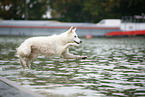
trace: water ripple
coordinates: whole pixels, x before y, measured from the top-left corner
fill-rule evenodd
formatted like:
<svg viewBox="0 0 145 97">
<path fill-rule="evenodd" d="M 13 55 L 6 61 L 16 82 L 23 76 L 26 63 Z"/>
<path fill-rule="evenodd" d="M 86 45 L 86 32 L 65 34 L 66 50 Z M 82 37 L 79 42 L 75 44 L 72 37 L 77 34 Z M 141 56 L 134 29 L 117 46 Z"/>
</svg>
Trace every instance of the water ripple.
<svg viewBox="0 0 145 97">
<path fill-rule="evenodd" d="M 108 96 L 115 97 L 119 96 L 124 97 L 132 97 L 145 96 L 145 43 L 145 39 L 107 39 L 103 38 L 91 39 L 84 39 L 85 43 L 79 47 L 70 47 L 70 53 L 83 55 L 87 55 L 89 59 L 83 60 L 66 60 L 60 57 L 50 58 L 43 56 L 38 56 L 38 60 L 35 60 L 32 65 L 32 69 L 23 70 L 19 63 L 16 54 L 15 56 L 16 50 L 14 49 L 20 45 L 20 43 L 27 37 L 1 37 L 0 40 L 0 76 L 4 76 L 13 81 L 15 81 L 19 84 L 34 91 L 49 97 L 49 96 L 54 97 L 101 97 Z"/>
</svg>

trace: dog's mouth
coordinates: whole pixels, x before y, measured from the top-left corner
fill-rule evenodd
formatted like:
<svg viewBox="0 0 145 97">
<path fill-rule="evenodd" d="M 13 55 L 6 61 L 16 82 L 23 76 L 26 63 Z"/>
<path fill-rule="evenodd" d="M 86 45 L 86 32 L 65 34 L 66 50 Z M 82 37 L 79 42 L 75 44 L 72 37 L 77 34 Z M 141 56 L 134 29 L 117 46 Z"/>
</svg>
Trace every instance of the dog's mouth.
<svg viewBox="0 0 145 97">
<path fill-rule="evenodd" d="M 74 40 L 74 42 L 78 44 L 82 43 L 82 41 L 78 42 Z"/>
</svg>

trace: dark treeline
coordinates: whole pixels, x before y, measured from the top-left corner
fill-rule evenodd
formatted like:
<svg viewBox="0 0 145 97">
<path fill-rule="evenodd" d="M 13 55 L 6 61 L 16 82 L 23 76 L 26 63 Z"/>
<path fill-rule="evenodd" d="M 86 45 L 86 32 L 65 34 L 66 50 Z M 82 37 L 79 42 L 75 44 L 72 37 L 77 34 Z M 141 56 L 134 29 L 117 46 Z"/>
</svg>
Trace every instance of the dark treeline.
<svg viewBox="0 0 145 97">
<path fill-rule="evenodd" d="M 51 9 L 51 13 L 52 19 L 53 19 L 61 21 L 70 22 L 97 22 L 101 20 L 101 19 L 110 18 L 120 18 L 123 16 L 127 16 L 140 15 L 143 13 L 145 13 L 145 0 L 0 0 L 0 18 L 5 19 L 13 19 L 18 20 L 22 19 L 22 20 L 26 19 L 31 20 L 40 20 L 44 19 L 43 16 L 48 10 L 50 11 Z"/>
<path fill-rule="evenodd" d="M 48 4 L 48 0 L 0 0 L 0 18 L 5 19 L 24 20 L 22 19 L 35 20 L 39 20 L 43 19 L 42 16 L 47 13 L 49 2 Z"/>
</svg>

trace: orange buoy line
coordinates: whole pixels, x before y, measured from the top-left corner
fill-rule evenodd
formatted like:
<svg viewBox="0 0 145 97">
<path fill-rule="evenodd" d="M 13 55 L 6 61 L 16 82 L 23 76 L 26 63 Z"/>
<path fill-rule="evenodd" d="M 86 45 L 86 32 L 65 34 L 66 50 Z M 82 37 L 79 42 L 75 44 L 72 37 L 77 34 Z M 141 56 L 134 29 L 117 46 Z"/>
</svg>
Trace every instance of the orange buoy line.
<svg viewBox="0 0 145 97">
<path fill-rule="evenodd" d="M 94 37 L 91 35 L 86 35 L 85 38 L 88 39 L 92 39 Z"/>
<path fill-rule="evenodd" d="M 135 31 L 116 31 L 110 32 L 105 34 L 105 36 L 132 36 L 141 35 L 145 35 L 145 30 L 137 30 Z"/>
</svg>

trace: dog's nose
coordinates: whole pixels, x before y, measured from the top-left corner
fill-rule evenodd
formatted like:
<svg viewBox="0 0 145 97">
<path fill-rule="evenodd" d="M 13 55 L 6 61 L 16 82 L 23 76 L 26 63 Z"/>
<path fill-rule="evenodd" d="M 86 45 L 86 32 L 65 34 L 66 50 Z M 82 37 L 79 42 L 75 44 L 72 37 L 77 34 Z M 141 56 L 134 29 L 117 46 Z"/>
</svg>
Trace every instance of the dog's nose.
<svg viewBox="0 0 145 97">
<path fill-rule="evenodd" d="M 79 42 L 82 43 L 82 41 Z"/>
</svg>

